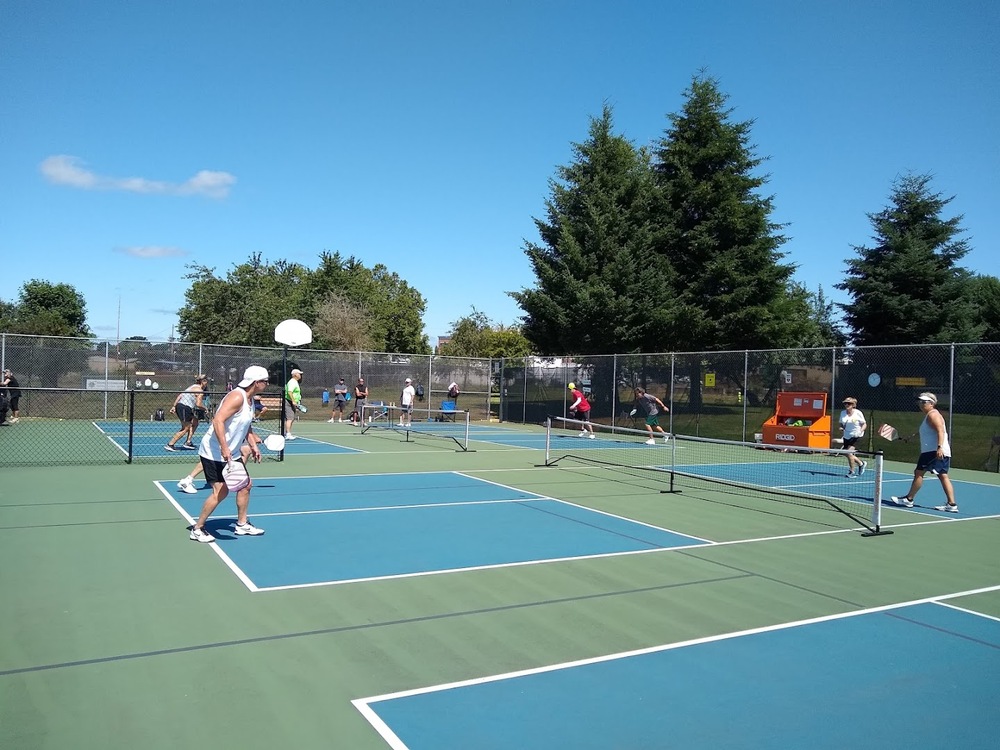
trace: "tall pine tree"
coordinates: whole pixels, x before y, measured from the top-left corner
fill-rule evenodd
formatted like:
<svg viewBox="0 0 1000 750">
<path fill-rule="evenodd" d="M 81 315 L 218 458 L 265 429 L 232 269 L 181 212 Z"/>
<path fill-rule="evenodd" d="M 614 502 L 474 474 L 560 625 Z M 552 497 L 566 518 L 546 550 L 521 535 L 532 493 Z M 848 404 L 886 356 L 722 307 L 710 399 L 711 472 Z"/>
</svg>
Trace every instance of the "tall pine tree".
<svg viewBox="0 0 1000 750">
<path fill-rule="evenodd" d="M 728 96 L 721 92 L 715 79 L 700 75 L 694 77 L 680 113 L 669 115 L 671 124 L 655 150 L 654 171 L 662 206 L 658 214 L 663 219 L 657 231 L 657 250 L 676 270 L 672 292 L 678 303 L 666 345 L 676 351 L 727 350 L 797 346 L 813 332 L 807 300 L 790 286 L 794 266 L 781 263 L 780 247 L 787 239 L 779 233 L 782 226 L 771 222 L 772 199 L 757 192 L 767 183 L 766 177 L 755 173 L 763 160 L 754 155 L 749 137 L 753 121 L 735 122 L 730 119 L 733 110 L 725 108 Z"/>
<path fill-rule="evenodd" d="M 551 180 L 546 220 L 535 219 L 542 244 L 526 243 L 525 251 L 531 261 L 537 281 L 536 287 L 509 293 L 525 312 L 523 332 L 540 354 L 594 354 L 653 349 L 662 345 L 671 298 L 671 266 L 650 254 L 652 237 L 649 216 L 651 196 L 650 172 L 647 154 L 613 131 L 612 110 L 606 105 L 600 118 L 592 118 L 587 141 L 573 145 L 575 161 L 558 169 L 558 179 Z"/>
<path fill-rule="evenodd" d="M 874 229 L 874 246 L 853 246 L 858 257 L 847 260 L 847 279 L 835 287 L 848 293 L 852 300 L 850 304 L 840 304 L 855 343 L 873 345 L 963 342 L 979 341 L 985 327 L 976 317 L 977 306 L 969 290 L 971 274 L 957 264 L 969 251 L 967 241 L 960 238 L 962 217 L 942 218 L 942 212 L 951 200 L 931 191 L 931 176 L 910 174 L 899 178 L 893 184 L 890 205 L 878 213 L 868 215 Z"/>
</svg>

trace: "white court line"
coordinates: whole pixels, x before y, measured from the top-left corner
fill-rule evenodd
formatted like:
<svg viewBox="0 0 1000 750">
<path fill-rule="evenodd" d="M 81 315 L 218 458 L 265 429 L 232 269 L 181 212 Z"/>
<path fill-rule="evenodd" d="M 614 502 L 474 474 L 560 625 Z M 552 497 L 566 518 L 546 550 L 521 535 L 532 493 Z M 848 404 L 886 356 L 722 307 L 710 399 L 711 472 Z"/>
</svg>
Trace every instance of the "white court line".
<svg viewBox="0 0 1000 750">
<path fill-rule="evenodd" d="M 653 529 L 659 531 L 665 532 L 692 539 L 707 544 L 713 544 L 712 540 L 698 537 L 685 533 L 647 523 L 623 516 L 611 513 L 550 496 L 536 495 L 541 498 L 553 501 L 584 510 Z M 524 490 L 500 483 L 465 474 L 461 472 L 455 472 L 461 475 L 507 489 L 512 491 L 525 492 Z"/>
<path fill-rule="evenodd" d="M 393 750 L 409 750 L 407 746 L 372 709 L 371 704 L 381 702 L 512 679 L 657 653 L 726 640 L 883 612 L 924 604 L 943 604 L 946 600 L 984 593 L 1000 591 L 1000 585 L 863 609 L 859 610 L 704 637 L 596 657 L 430 686 L 352 700 L 352 704 L 366 719 Z M 981 613 L 970 612 L 988 618 Z"/>
<path fill-rule="evenodd" d="M 671 547 L 523 561 L 468 567 L 349 579 L 270 587 L 258 587 L 220 548 L 217 542 L 211 545 L 222 560 L 252 592 L 262 592 L 389 580 L 455 573 L 518 567 L 645 554 L 677 552 L 693 549 L 751 544 L 859 532 L 864 527 L 857 527 L 724 541 L 703 540 L 696 544 Z M 456 475 L 512 489 L 507 485 L 457 471 L 432 471 L 421 472 L 384 472 L 377 474 L 360 473 L 331 476 L 323 475 L 292 477 L 255 477 L 256 481 L 294 479 L 325 479 L 345 477 L 402 476 L 417 474 L 424 476 L 433 475 Z M 890 525 L 882 525 L 884 529 L 999 518 L 999 516 L 952 518 L 935 515 L 924 521 Z M 194 519 L 188 515 L 160 481 L 153 482 L 183 517 L 193 524 Z M 634 519 L 605 513 L 610 516 L 665 532 L 693 539 L 699 539 L 691 535 L 643 523 Z M 472 470 L 480 473 L 522 471 L 539 472 L 543 470 L 534 466 L 520 469 L 494 469 Z M 534 493 L 538 499 L 552 500 L 601 514 L 599 510 Z M 285 514 L 254 514 L 259 517 L 265 515 L 293 515 L 300 513 L 344 512 L 331 510 L 290 512 Z M 582 467 L 571 471 L 585 472 L 590 467 Z M 387 508 L 391 510 L 413 506 L 392 506 Z M 526 499 L 514 499 L 506 502 L 525 502 Z M 519 492 L 531 492 L 518 488 Z"/>
<path fill-rule="evenodd" d="M 191 541 L 199 546 L 208 546 L 218 555 L 223 562 L 251 592 L 255 592 L 259 590 L 253 582 L 242 570 L 221 548 L 218 542 L 206 544 Z M 167 491 L 160 481 L 155 481 L 154 484 L 180 514 L 184 518 L 192 525 L 194 524 L 196 519 L 189 515 L 184 509 L 175 499 L 171 493 Z"/>
</svg>

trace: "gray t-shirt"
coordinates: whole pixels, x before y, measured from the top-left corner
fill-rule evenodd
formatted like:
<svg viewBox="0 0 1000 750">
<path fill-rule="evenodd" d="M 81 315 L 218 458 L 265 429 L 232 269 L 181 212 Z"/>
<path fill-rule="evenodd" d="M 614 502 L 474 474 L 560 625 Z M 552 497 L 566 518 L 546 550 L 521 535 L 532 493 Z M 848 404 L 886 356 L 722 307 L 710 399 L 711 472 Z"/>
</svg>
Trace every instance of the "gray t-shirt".
<svg viewBox="0 0 1000 750">
<path fill-rule="evenodd" d="M 639 400 L 640 405 L 646 412 L 648 416 L 657 416 L 659 413 L 656 397 L 648 393 L 644 393 Z"/>
</svg>

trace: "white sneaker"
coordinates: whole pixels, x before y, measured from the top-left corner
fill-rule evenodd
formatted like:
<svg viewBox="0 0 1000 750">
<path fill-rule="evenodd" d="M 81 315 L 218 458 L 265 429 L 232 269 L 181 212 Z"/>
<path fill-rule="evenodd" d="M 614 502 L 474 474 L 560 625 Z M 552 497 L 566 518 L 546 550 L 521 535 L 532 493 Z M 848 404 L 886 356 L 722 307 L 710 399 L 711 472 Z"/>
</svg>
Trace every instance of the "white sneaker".
<svg viewBox="0 0 1000 750">
<path fill-rule="evenodd" d="M 860 476 L 864 474 L 867 466 L 867 462 L 862 461 L 857 471 L 858 476 Z"/>
<path fill-rule="evenodd" d="M 914 507 L 914 503 L 906 496 L 891 496 L 888 501 L 893 504 L 908 508 Z"/>
<path fill-rule="evenodd" d="M 9 419 L 9 423 L 12 424 L 19 422 L 20 418 L 18 417 L 11 417 L 13 418 Z"/>
<path fill-rule="evenodd" d="M 286 441 L 289 440 L 293 440 L 297 439 L 297 436 L 290 434 L 289 434 L 285 436 Z"/>
<path fill-rule="evenodd" d="M 327 423 L 335 423 L 336 421 L 336 420 L 332 418 L 328 420 L 327 419 Z"/>
<path fill-rule="evenodd" d="M 210 543 L 216 541 L 215 537 L 209 533 L 203 528 L 192 527 L 189 535 L 189 539 L 202 543 Z"/>
<path fill-rule="evenodd" d="M 858 474 L 857 476 L 853 471 L 846 473 L 846 478 L 853 478 L 851 479 L 857 478 Z"/>
<path fill-rule="evenodd" d="M 586 432 L 588 431 L 584 430 L 579 434 L 579 437 L 586 437 L 588 433 Z"/>
<path fill-rule="evenodd" d="M 958 513 L 959 511 L 957 504 L 945 504 L 947 505 L 935 506 L 935 510 L 940 511 L 954 513 Z"/>
<path fill-rule="evenodd" d="M 664 438 L 664 442 L 665 444 L 669 444 L 670 439 L 670 435 L 665 435 Z"/>
<path fill-rule="evenodd" d="M 655 445 L 656 443 L 655 439 L 651 438 L 646 441 L 645 442 L 646 445 Z"/>
<path fill-rule="evenodd" d="M 338 423 L 342 423 L 343 421 L 342 419 L 338 419 L 337 422 Z"/>
<path fill-rule="evenodd" d="M 592 432 L 588 434 L 589 439 L 595 439 L 596 437 L 596 435 Z"/>
<path fill-rule="evenodd" d="M 196 494 L 197 492 L 193 485 L 193 481 L 187 478 L 180 480 L 177 484 L 178 489 L 187 494 Z"/>
<path fill-rule="evenodd" d="M 234 524 L 235 534 L 238 535 L 244 535 L 257 536 L 262 535 L 265 533 L 263 529 L 256 527 L 248 520 L 245 524 Z"/>
</svg>

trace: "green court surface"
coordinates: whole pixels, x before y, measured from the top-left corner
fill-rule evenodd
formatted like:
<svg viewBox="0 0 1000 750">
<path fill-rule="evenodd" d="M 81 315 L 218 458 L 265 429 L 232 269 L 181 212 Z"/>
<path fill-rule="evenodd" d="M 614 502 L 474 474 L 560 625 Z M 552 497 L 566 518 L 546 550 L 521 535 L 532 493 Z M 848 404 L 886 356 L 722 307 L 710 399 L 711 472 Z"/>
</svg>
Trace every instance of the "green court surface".
<svg viewBox="0 0 1000 750">
<path fill-rule="evenodd" d="M 954 470 L 959 502 L 974 495 L 976 514 L 949 516 L 927 510 L 941 498 L 936 479 L 927 479 L 916 510 L 886 507 L 882 521 L 894 534 L 864 538 L 850 519 L 829 510 L 751 497 L 695 482 L 672 495 L 646 477 L 579 464 L 544 468 L 538 447 L 519 447 L 515 439 L 492 440 L 496 424 L 462 453 L 450 441 L 371 432 L 363 435 L 347 425 L 303 424 L 300 439 L 347 449 L 346 453 L 298 453 L 257 466 L 250 515 L 268 534 L 205 546 L 188 540 L 186 524 L 174 486 L 195 455 L 163 464 L 5 467 L 0 475 L 0 747 L 13 749 L 214 747 L 222 750 L 283 747 L 376 750 L 391 746 L 353 701 L 819 618 L 914 602 L 940 601 L 987 619 L 1000 617 L 1000 485 L 996 474 Z M 455 471 L 466 477 L 701 540 L 697 545 L 595 555 L 273 590 L 251 591 L 221 556 L 229 544 L 252 556 L 257 542 L 273 541 L 287 518 L 263 500 L 285 477 L 331 478 L 309 498 L 315 503 L 358 475 L 407 475 Z M 881 665 L 862 659 L 847 666 L 860 686 L 854 708 L 860 714 L 891 713 L 909 686 L 888 684 L 883 695 L 867 692 Z M 823 678 L 818 675 L 816 693 L 797 700 L 793 710 L 823 732 Z M 502 726 L 490 728 L 469 748 L 508 748 Z M 889 463 L 886 470 L 906 479 L 912 467 Z M 996 725 L 995 696 L 967 696 L 988 703 Z M 533 428 L 502 425 L 513 437 Z M 732 698 L 719 684 L 720 704 Z M 671 747 L 667 737 L 649 747 Z M 338 524 L 333 510 L 322 523 Z"/>
</svg>

